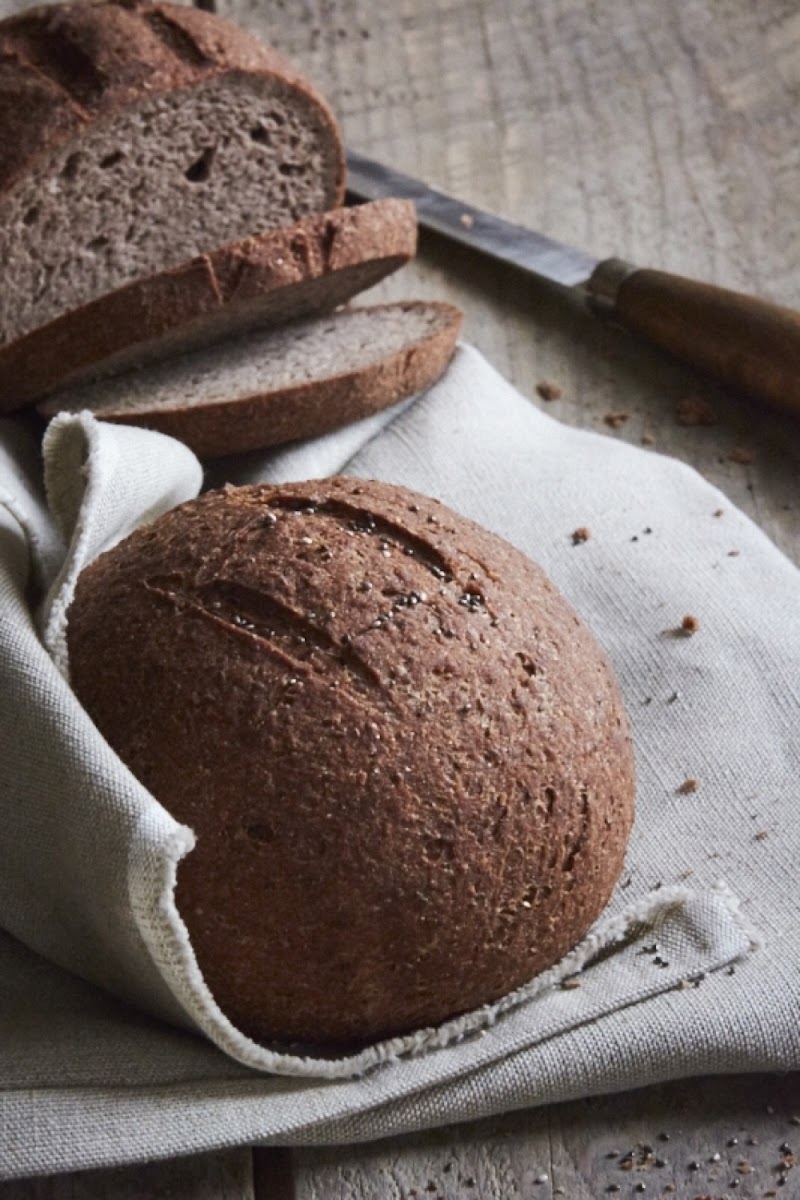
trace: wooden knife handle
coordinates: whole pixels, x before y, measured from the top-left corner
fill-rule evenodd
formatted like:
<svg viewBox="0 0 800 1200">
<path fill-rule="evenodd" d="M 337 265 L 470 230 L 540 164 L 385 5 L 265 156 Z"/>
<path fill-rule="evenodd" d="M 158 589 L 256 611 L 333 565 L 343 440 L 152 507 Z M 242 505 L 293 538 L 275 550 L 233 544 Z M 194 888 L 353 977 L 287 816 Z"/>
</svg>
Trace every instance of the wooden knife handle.
<svg viewBox="0 0 800 1200">
<path fill-rule="evenodd" d="M 639 269 L 616 258 L 599 263 L 587 285 L 595 305 L 618 323 L 733 388 L 800 416 L 800 313 L 756 298 L 653 269 Z"/>
</svg>

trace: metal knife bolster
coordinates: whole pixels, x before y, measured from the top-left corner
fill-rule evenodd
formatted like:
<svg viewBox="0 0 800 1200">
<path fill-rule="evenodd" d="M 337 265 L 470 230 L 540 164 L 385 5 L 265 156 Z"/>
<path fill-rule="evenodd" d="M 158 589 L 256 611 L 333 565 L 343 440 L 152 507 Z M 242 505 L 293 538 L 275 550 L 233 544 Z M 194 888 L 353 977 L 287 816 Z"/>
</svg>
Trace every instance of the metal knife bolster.
<svg viewBox="0 0 800 1200">
<path fill-rule="evenodd" d="M 615 312 L 622 286 L 640 268 L 620 258 L 612 257 L 598 263 L 586 284 L 592 306 L 601 313 L 610 316 Z"/>
</svg>

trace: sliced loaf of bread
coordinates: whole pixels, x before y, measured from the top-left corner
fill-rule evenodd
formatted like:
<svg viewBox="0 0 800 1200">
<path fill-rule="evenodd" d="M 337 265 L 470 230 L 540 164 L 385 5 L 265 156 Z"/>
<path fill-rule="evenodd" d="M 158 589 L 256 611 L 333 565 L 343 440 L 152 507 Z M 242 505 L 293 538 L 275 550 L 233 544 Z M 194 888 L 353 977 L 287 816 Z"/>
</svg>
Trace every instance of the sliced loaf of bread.
<svg viewBox="0 0 800 1200">
<path fill-rule="evenodd" d="M 191 7 L 136 0 L 44 6 L 0 22 L 0 260 L 4 268 L 0 296 L 0 345 L 8 344 L 61 315 L 141 277 L 165 270 L 213 248 L 283 226 L 307 214 L 335 208 L 343 199 L 344 153 L 335 118 L 314 88 L 266 45 L 224 20 Z"/>
<path fill-rule="evenodd" d="M 235 453 L 318 435 L 380 410 L 430 385 L 442 373 L 453 353 L 463 317 L 459 309 L 444 303 L 404 302 L 365 308 L 344 309 L 324 317 L 307 318 L 269 330 L 255 331 L 213 347 L 56 395 L 39 406 L 40 413 L 50 417 L 61 411 L 89 410 L 99 419 L 151 428 L 173 436 L 186 443 L 201 458 Z"/>
<path fill-rule="evenodd" d="M 221 340 L 229 334 L 331 310 L 406 263 L 415 254 L 417 226 L 412 202 L 390 199 L 306 217 L 289 227 L 236 242 L 165 271 L 145 277 L 63 315 L 6 346 L 0 346 L 0 411 L 9 411 L 54 391 L 91 378 L 114 374 Z"/>
</svg>

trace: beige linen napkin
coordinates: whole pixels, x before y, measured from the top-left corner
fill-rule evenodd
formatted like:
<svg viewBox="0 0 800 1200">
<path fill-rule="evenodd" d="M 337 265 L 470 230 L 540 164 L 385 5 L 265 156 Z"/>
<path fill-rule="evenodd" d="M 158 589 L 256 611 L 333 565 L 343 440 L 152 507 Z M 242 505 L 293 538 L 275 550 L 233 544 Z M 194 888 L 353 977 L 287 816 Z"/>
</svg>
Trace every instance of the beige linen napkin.
<svg viewBox="0 0 800 1200">
<path fill-rule="evenodd" d="M 197 463 L 181 445 L 155 434 L 98 425 L 86 416 L 61 419 L 50 428 L 45 452 L 50 518 L 20 427 L 7 420 L 0 463 L 0 822 L 0 1049 L 0 1174 L 11 1176 L 150 1158 L 254 1141 L 295 1142 L 362 1138 L 691 1073 L 800 1066 L 800 926 L 796 906 L 799 669 L 798 573 L 753 525 L 696 474 L 677 462 L 559 424 L 529 405 L 473 351 L 463 346 L 445 377 L 418 401 L 315 442 L 213 466 L 217 481 L 313 477 L 337 471 L 392 480 L 428 492 L 507 537 L 541 563 L 591 625 L 615 662 L 633 723 L 640 777 L 639 807 L 627 869 L 607 913 L 568 960 L 501 1005 L 347 1058 L 327 1059 L 257 1046 L 232 1027 L 205 988 L 172 897 L 175 870 L 194 841 L 124 769 L 78 706 L 64 678 L 64 614 L 79 567 L 135 525 L 194 493 L 200 484 Z M 669 633 L 689 611 L 701 622 L 691 639 Z M 581 968 L 581 987 L 563 991 L 558 981 Z M 590 540 L 575 547 L 570 534 L 580 525 L 591 528 Z M 767 946 L 755 952 L 751 926 L 764 931 Z M 678 792 L 689 774 L 700 780 L 696 793 Z"/>
</svg>

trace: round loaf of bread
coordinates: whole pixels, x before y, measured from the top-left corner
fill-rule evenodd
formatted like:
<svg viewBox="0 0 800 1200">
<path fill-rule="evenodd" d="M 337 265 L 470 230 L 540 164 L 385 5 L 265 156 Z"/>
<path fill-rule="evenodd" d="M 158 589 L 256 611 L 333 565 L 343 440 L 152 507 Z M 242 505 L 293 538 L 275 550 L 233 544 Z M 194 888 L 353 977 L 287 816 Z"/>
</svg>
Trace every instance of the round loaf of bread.
<svg viewBox="0 0 800 1200">
<path fill-rule="evenodd" d="M 196 831 L 197 845 L 179 867 L 176 898 L 204 977 L 221 1008 L 240 1029 L 261 1040 L 348 1045 L 429 1025 L 499 998 L 563 957 L 601 913 L 619 876 L 633 815 L 634 767 L 628 725 L 610 665 L 591 634 L 538 567 L 507 543 L 432 500 L 397 486 L 336 477 L 316 482 L 223 489 L 176 508 L 100 557 L 81 574 L 67 624 L 71 677 L 76 694 L 120 757 L 173 815 Z"/>
</svg>

